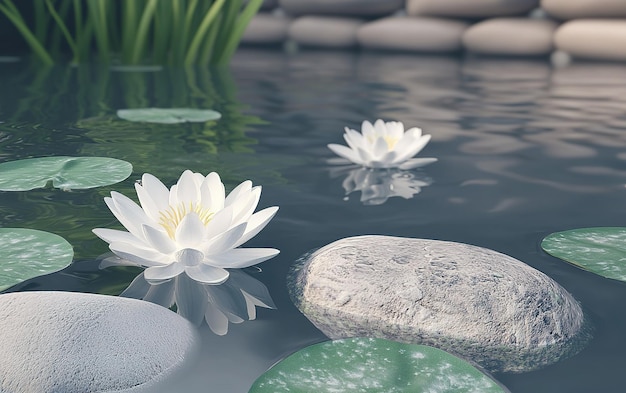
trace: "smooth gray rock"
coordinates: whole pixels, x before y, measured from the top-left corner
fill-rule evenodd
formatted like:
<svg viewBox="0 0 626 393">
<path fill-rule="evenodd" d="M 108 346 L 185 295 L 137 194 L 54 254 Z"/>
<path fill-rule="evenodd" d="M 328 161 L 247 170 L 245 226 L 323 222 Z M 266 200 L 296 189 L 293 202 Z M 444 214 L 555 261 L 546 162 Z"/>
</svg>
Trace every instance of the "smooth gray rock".
<svg viewBox="0 0 626 393">
<path fill-rule="evenodd" d="M 360 45 L 367 48 L 376 49 L 440 53 L 457 51 L 461 49 L 461 38 L 468 24 L 460 21 L 439 18 L 397 17 L 388 17 L 364 24 L 357 32 L 357 39 Z"/>
<path fill-rule="evenodd" d="M 191 357 L 198 342 L 198 334 L 189 322 L 168 309 L 144 301 L 110 296 L 65 292 L 18 292 L 0 295 L 0 393 L 22 393 L 26 392 L 49 393 L 147 392 L 155 391 L 154 386 L 180 369 L 187 359 Z"/>
<path fill-rule="evenodd" d="M 468 28 L 463 35 L 463 43 L 466 49 L 478 53 L 500 55 L 519 55 L 523 56 L 536 55 L 546 55 L 551 53 L 553 49 L 553 35 L 558 26 L 556 22 L 546 19 L 510 18 L 493 18 L 476 24 Z"/>
<path fill-rule="evenodd" d="M 362 16 L 378 16 L 391 14 L 403 8 L 405 0 L 279 0 L 280 6 L 288 13 L 294 15 L 316 14 L 329 15 Z"/>
<path fill-rule="evenodd" d="M 509 256 L 484 248 L 453 242 L 380 236 L 360 236 L 339 240 L 301 258 L 291 271 L 288 281 L 291 297 L 296 305 L 311 322 L 332 339 L 361 336 L 392 339 L 397 341 L 433 345 L 476 362 L 490 371 L 521 372 L 538 368 L 576 352 L 584 343 L 584 317 L 579 305 L 568 292 L 544 274 Z"/>
<path fill-rule="evenodd" d="M 241 39 L 241 43 L 246 44 L 263 44 L 267 45 L 283 43 L 287 39 L 287 34 L 291 21 L 290 19 L 282 16 L 278 16 L 270 13 L 257 13 L 250 21 Z"/>
<path fill-rule="evenodd" d="M 541 8 L 554 17 L 562 19 L 588 18 L 605 17 L 613 18 L 620 17 L 626 17 L 626 1 L 622 0 L 541 0 Z"/>
<path fill-rule="evenodd" d="M 433 0 L 407 0 L 407 11 L 409 15 L 416 16 L 436 16 L 447 17 L 470 18 L 478 18 L 522 15 L 527 13 L 538 6 L 540 0 Z"/>
<path fill-rule="evenodd" d="M 289 29 L 288 34 L 289 38 L 301 45 L 308 46 L 335 48 L 349 48 L 357 45 L 357 41 L 356 36 L 358 28 L 363 24 L 362 20 L 352 18 L 338 17 L 310 16 L 305 16 L 294 20 Z"/>
<path fill-rule="evenodd" d="M 558 49 L 576 57 L 601 60 L 613 60 L 626 61 L 626 19 L 581 19 L 567 22 L 559 27 L 554 36 L 555 45 Z"/>
</svg>

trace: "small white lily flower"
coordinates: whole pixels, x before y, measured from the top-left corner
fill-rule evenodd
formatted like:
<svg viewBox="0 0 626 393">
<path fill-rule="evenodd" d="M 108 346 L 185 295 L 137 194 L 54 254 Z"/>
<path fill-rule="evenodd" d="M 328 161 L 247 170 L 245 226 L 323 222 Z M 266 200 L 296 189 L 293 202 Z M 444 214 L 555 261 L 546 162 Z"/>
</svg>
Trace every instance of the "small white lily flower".
<svg viewBox="0 0 626 393">
<path fill-rule="evenodd" d="M 141 183 L 134 184 L 141 206 L 122 194 L 113 191 L 105 201 L 110 210 L 128 231 L 98 228 L 93 230 L 96 235 L 108 243 L 111 251 L 130 264 L 146 268 L 144 276 L 149 283 L 156 284 L 172 279 L 183 273 L 193 280 L 206 284 L 221 284 L 228 279 L 229 273 L 225 268 L 243 268 L 260 263 L 277 255 L 279 250 L 268 248 L 237 248 L 262 230 L 277 212 L 278 207 L 270 207 L 254 213 L 260 198 L 261 186 L 252 187 L 251 181 L 244 181 L 226 196 L 224 186 L 218 174 L 213 172 L 206 176 L 187 170 L 180 177 L 177 183 L 169 189 L 153 175 L 143 174 Z"/>
<path fill-rule="evenodd" d="M 368 121 L 362 122 L 362 133 L 346 127 L 344 137 L 348 145 L 328 144 L 329 149 L 350 162 L 370 168 L 398 168 L 404 170 L 416 168 L 435 162 L 437 158 L 412 158 L 422 150 L 431 139 L 431 135 L 422 135 L 422 130 L 418 128 L 411 128 L 405 132 L 403 122 L 385 122 L 379 118 L 373 125 Z"/>
</svg>

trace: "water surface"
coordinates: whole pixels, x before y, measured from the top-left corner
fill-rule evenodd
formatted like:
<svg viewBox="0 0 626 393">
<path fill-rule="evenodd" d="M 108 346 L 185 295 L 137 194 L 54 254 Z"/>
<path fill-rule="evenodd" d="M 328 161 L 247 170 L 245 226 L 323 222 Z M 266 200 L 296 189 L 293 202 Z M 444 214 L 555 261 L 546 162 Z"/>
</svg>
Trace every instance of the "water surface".
<svg viewBox="0 0 626 393">
<path fill-rule="evenodd" d="M 118 294 L 139 271 L 135 268 L 98 270 L 95 258 L 107 251 L 107 245 L 90 232 L 93 227 L 119 227 L 102 200 L 112 189 L 134 197 L 133 183 L 147 171 L 171 185 L 184 169 L 219 172 L 229 189 L 248 178 L 263 186 L 260 208 L 277 204 L 281 210 L 267 228 L 246 244 L 250 247 L 275 247 L 282 253 L 249 273 L 267 285 L 279 310 L 259 309 L 258 320 L 233 326 L 224 338 L 203 329 L 203 353 L 192 371 L 162 391 L 245 393 L 256 377 L 275 362 L 305 345 L 326 339 L 290 302 L 284 280 L 290 265 L 304 252 L 347 236 L 377 234 L 456 241 L 490 248 L 510 255 L 547 274 L 572 293 L 582 305 L 594 326 L 594 338 L 580 354 L 538 371 L 520 374 L 496 374 L 496 378 L 514 393 L 621 392 L 626 384 L 626 345 L 625 284 L 595 276 L 545 254 L 540 248 L 541 239 L 554 231 L 593 226 L 626 226 L 626 70 L 619 64 L 581 63 L 554 70 L 545 60 L 509 60 L 312 51 L 289 55 L 274 51 L 242 49 L 227 69 L 165 69 L 155 72 L 116 72 L 101 66 L 38 68 L 24 62 L 0 64 L 0 159 L 5 160 L 54 155 L 110 156 L 132 162 L 136 171 L 126 182 L 94 190 L 63 192 L 54 189 L 1 194 L 0 225 L 47 230 L 63 236 L 75 246 L 75 263 L 64 271 L 21 284 L 11 290 L 61 290 Z M 408 126 L 419 126 L 433 138 L 422 154 L 440 160 L 397 181 L 417 187 L 409 200 L 399 196 L 381 197 L 355 186 L 367 179 L 372 184 L 390 184 L 389 178 L 376 179 L 329 165 L 327 143 L 342 143 L 343 127 L 359 128 L 364 119 L 400 120 Z M 116 109 L 150 107 L 203 107 L 220 111 L 224 118 L 213 125 L 186 124 L 173 126 L 129 124 L 115 119 Z"/>
</svg>

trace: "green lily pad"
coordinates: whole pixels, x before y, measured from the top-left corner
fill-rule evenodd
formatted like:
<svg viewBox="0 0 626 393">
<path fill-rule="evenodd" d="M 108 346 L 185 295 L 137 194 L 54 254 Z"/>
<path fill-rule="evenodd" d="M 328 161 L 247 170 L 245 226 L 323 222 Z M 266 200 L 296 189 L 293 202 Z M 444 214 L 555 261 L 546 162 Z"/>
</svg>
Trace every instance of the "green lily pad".
<svg viewBox="0 0 626 393">
<path fill-rule="evenodd" d="M 442 392 L 449 393 L 499 393 L 508 392 L 503 387 L 464 360 L 435 348 L 421 345 L 400 343 L 381 339 L 367 338 L 352 338 L 321 343 L 307 347 L 291 355 L 274 366 L 255 381 L 249 393 L 272 393 L 281 392 L 304 393 L 326 393 L 337 392 L 348 393 L 365 392 L 410 393 Z"/>
<path fill-rule="evenodd" d="M 554 233 L 549 235 L 542 241 L 541 246 L 547 253 L 588 271 L 610 279 L 626 281 L 626 227 L 595 227 L 577 229 Z"/>
<path fill-rule="evenodd" d="M 15 228 L 0 228 L 0 291 L 32 278 L 52 273 L 66 268 L 72 261 L 74 255 L 72 246 L 60 236 L 47 232 L 29 229 Z"/>
<path fill-rule="evenodd" d="M 0 164 L 0 191 L 23 191 L 46 187 L 47 183 L 52 182 L 52 186 L 64 190 L 93 188 L 117 183 L 129 177 L 132 172 L 132 165 L 125 161 L 104 157 L 78 157 L 57 156 L 26 159 L 7 162 Z"/>
<path fill-rule="evenodd" d="M 189 108 L 141 108 L 139 109 L 121 109 L 117 111 L 117 116 L 128 121 L 139 122 L 170 124 L 189 122 L 204 122 L 221 118 L 221 113 L 212 110 Z"/>
</svg>

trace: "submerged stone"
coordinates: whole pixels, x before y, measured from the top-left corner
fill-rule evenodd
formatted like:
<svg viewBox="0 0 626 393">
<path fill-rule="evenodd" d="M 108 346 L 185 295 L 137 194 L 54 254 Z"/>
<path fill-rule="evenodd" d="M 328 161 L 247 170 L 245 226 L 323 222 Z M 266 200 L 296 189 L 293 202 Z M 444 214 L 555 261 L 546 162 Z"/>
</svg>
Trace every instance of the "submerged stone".
<svg viewBox="0 0 626 393">
<path fill-rule="evenodd" d="M 544 274 L 507 255 L 476 246 L 444 241 L 378 236 L 360 236 L 339 240 L 301 258 L 292 269 L 288 282 L 291 297 L 296 305 L 311 322 L 330 338 L 363 337 L 385 338 L 401 342 L 431 345 L 473 361 L 492 372 L 524 372 L 553 363 L 578 351 L 585 342 L 584 316 L 580 306 L 566 290 Z"/>
<path fill-rule="evenodd" d="M 0 393 L 38 392 L 45 393 L 151 392 L 156 384 L 179 370 L 190 356 L 198 339 L 196 331 L 188 321 L 167 309 L 151 303 L 132 299 L 101 295 L 65 292 L 19 292 L 0 295 Z"/>
</svg>

